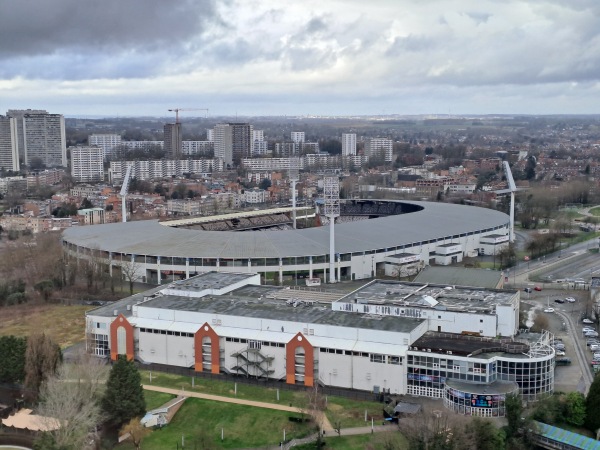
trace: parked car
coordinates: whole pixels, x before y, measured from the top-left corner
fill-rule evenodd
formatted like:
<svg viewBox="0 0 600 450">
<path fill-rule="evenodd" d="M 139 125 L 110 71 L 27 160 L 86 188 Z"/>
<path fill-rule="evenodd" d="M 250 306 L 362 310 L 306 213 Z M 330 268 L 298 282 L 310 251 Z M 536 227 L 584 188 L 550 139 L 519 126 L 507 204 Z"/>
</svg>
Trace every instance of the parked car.
<svg viewBox="0 0 600 450">
<path fill-rule="evenodd" d="M 559 344 L 554 346 L 555 350 L 560 350 L 564 351 L 565 350 L 565 346 L 563 344 Z"/>
<path fill-rule="evenodd" d="M 585 332 L 584 335 L 586 337 L 599 337 L 599 334 L 597 332 L 593 331 L 588 331 L 590 332 Z"/>
<path fill-rule="evenodd" d="M 585 326 L 587 327 L 582 327 L 582 332 L 595 331 L 595 329 L 591 327 L 589 327 Z"/>
<path fill-rule="evenodd" d="M 585 318 L 581 321 L 586 324 L 592 324 L 595 323 L 591 320 L 587 318 Z"/>
<path fill-rule="evenodd" d="M 571 363 L 571 359 L 566 357 L 561 357 L 563 358 L 557 358 L 555 361 L 557 366 L 562 365 L 570 365 Z"/>
<path fill-rule="evenodd" d="M 566 302 L 565 301 L 561 299 L 555 299 L 554 302 L 562 304 Z"/>
<path fill-rule="evenodd" d="M 565 356 L 565 351 L 563 350 L 558 350 L 558 348 L 555 352 L 555 355 L 558 356 Z"/>
<path fill-rule="evenodd" d="M 600 360 L 600 352 L 597 352 L 593 354 L 593 359 L 598 360 Z"/>
<path fill-rule="evenodd" d="M 586 341 L 586 345 L 589 346 L 592 344 L 600 344 L 600 340 L 596 338 L 588 338 Z"/>
<path fill-rule="evenodd" d="M 528 287 L 526 288 L 524 288 L 524 292 L 529 293 L 533 292 L 532 291 L 532 289 Z"/>
<path fill-rule="evenodd" d="M 542 287 L 540 286 L 535 286 L 534 289 L 536 291 L 542 291 Z"/>
<path fill-rule="evenodd" d="M 543 310 L 546 313 L 553 313 L 555 312 L 554 308 L 548 307 Z"/>
<path fill-rule="evenodd" d="M 590 347 L 590 350 L 594 352 L 594 351 L 599 350 L 600 350 L 600 344 L 592 344 L 588 347 Z"/>
<path fill-rule="evenodd" d="M 576 302 L 576 299 L 572 297 L 569 297 L 565 298 L 565 301 L 569 303 L 573 303 Z"/>
</svg>

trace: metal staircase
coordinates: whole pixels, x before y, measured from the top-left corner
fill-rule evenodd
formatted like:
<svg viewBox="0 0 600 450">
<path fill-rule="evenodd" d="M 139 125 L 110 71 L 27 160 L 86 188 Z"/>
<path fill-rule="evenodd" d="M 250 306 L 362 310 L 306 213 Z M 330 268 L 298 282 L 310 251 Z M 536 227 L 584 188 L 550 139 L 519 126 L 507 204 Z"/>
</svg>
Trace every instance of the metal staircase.
<svg viewBox="0 0 600 450">
<path fill-rule="evenodd" d="M 231 356 L 236 358 L 237 364 L 230 369 L 240 374 L 246 375 L 246 377 L 254 377 L 259 378 L 264 377 L 268 377 L 274 373 L 274 370 L 270 368 L 274 357 L 265 355 L 258 349 L 247 348 L 240 351 L 234 352 Z"/>
</svg>

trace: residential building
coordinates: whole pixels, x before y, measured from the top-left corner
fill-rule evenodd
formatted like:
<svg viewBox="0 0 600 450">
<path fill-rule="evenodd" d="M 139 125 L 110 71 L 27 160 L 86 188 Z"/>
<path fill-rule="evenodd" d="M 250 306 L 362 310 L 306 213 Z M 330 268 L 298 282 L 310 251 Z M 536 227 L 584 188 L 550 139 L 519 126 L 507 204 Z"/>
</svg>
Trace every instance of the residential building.
<svg viewBox="0 0 600 450">
<path fill-rule="evenodd" d="M 104 160 L 111 156 L 115 147 L 121 146 L 121 136 L 117 134 L 93 134 L 88 137 L 88 145 L 97 147 L 102 148 Z"/>
<path fill-rule="evenodd" d="M 291 138 L 292 142 L 299 144 L 304 143 L 305 141 L 305 132 L 291 132 Z"/>
<path fill-rule="evenodd" d="M 20 170 L 19 152 L 17 134 L 17 119 L 7 116 L 0 116 L 0 170 L 9 170 L 17 172 Z"/>
<path fill-rule="evenodd" d="M 182 141 L 182 156 L 191 156 L 212 157 L 214 153 L 214 142 L 206 140 L 208 141 Z"/>
<path fill-rule="evenodd" d="M 352 156 L 356 155 L 356 133 L 342 133 L 342 156 Z"/>
<path fill-rule="evenodd" d="M 365 140 L 364 154 L 370 158 L 382 156 L 386 162 L 392 162 L 393 142 L 391 139 L 381 138 L 370 138 Z"/>
<path fill-rule="evenodd" d="M 180 123 L 173 124 L 164 124 L 164 149 L 168 157 L 172 159 L 180 159 L 182 154 L 182 132 Z"/>
<path fill-rule="evenodd" d="M 86 225 L 105 224 L 105 212 L 103 208 L 90 208 L 88 209 L 82 209 L 77 212 L 78 216 L 80 217 L 82 222 Z"/>
<path fill-rule="evenodd" d="M 9 194 L 11 195 L 25 197 L 27 190 L 27 179 L 21 176 L 13 176 L 11 177 L 6 177 L 0 178 L 0 194 L 4 195 Z"/>
<path fill-rule="evenodd" d="M 255 189 L 250 189 L 246 190 L 242 193 L 241 200 L 246 203 L 250 204 L 254 204 L 265 203 L 267 199 L 267 191 L 257 188 L 253 188 Z"/>
<path fill-rule="evenodd" d="M 252 156 L 253 138 L 253 125 L 246 123 L 229 123 L 225 124 L 217 124 L 214 129 L 214 156 L 223 159 L 226 165 L 239 165 L 241 160 Z"/>
<path fill-rule="evenodd" d="M 98 182 L 104 180 L 104 150 L 99 147 L 70 147 L 71 157 L 71 174 L 74 180 L 78 182 Z"/>
<path fill-rule="evenodd" d="M 27 176 L 27 185 L 28 189 L 34 188 L 38 186 L 47 185 L 54 185 L 60 183 L 66 172 L 62 169 L 53 168 L 55 169 L 48 169 L 41 171 L 29 172 Z"/>
<path fill-rule="evenodd" d="M 184 174 L 197 174 L 208 177 L 215 171 L 223 171 L 223 160 L 219 158 L 213 158 L 211 159 L 175 160 L 159 160 L 111 161 L 109 169 L 109 180 L 114 183 L 122 180 L 125 175 L 128 165 L 133 165 L 132 175 L 139 180 L 145 180 L 163 178 L 174 176 L 179 177 L 184 176 Z"/>
<path fill-rule="evenodd" d="M 67 166 L 65 127 L 64 117 L 59 114 L 49 114 L 44 111 L 32 110 L 9 110 L 7 115 L 17 119 L 17 137 L 19 148 L 19 155 L 25 164 L 30 165 L 36 158 L 48 167 Z M 20 142 L 23 142 L 23 148 L 21 148 Z"/>
</svg>

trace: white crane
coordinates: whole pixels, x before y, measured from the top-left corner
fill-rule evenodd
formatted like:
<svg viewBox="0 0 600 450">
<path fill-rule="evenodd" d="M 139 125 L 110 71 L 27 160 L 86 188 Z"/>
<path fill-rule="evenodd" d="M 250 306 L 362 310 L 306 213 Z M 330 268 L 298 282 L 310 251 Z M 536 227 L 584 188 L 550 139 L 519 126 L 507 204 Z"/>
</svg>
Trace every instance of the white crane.
<svg viewBox="0 0 600 450">
<path fill-rule="evenodd" d="M 121 201 L 122 205 L 122 222 L 127 222 L 126 200 L 128 192 L 129 184 L 130 179 L 133 166 L 132 164 L 129 164 L 127 168 L 126 172 L 120 192 Z"/>
<path fill-rule="evenodd" d="M 510 242 L 514 242 L 515 238 L 514 227 L 514 221 L 515 199 L 515 193 L 517 190 L 508 161 L 503 161 L 504 169 L 505 174 L 508 185 L 508 192 L 510 192 L 511 199 L 510 204 Z"/>
</svg>

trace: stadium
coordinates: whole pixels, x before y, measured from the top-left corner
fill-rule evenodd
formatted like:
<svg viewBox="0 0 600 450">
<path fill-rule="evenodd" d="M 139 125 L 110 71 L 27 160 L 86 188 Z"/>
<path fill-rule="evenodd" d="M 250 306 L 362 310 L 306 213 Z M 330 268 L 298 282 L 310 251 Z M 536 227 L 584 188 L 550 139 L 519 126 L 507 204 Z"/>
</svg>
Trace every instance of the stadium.
<svg viewBox="0 0 600 450">
<path fill-rule="evenodd" d="M 329 227 L 291 228 L 291 207 L 208 218 L 204 217 L 162 222 L 157 220 L 75 227 L 64 231 L 63 246 L 68 253 L 78 258 L 96 257 L 106 261 L 112 276 L 120 276 L 121 267 L 135 273 L 133 278 L 150 283 L 160 284 L 210 271 L 259 273 L 263 284 L 282 284 L 307 278 L 329 280 Z M 494 210 L 470 206 L 415 201 L 349 200 L 341 203 L 341 215 L 335 221 L 335 279 L 339 281 L 371 278 L 379 274 L 402 277 L 414 273 L 428 264 L 447 265 L 462 261 L 463 257 L 497 253 L 509 240 L 509 216 Z M 308 208 L 299 208 L 300 217 Z"/>
</svg>

